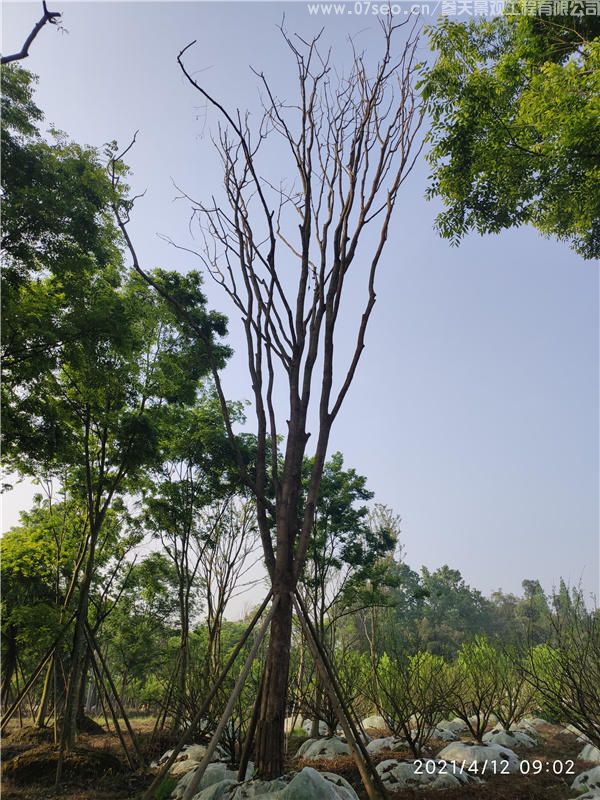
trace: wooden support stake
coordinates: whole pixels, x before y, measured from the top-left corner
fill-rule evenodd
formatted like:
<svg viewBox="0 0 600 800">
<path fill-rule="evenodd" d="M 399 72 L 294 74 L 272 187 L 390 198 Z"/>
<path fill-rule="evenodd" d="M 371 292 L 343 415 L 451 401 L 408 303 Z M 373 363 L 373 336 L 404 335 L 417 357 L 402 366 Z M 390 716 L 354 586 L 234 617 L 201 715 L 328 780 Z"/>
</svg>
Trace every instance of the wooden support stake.
<svg viewBox="0 0 600 800">
<path fill-rule="evenodd" d="M 260 708 L 264 685 L 264 669 L 261 679 L 259 689 L 254 705 L 253 710 L 246 737 L 243 746 L 238 771 L 238 782 L 245 780 L 246 773 L 257 724 L 260 713 Z"/>
<path fill-rule="evenodd" d="M 166 719 L 168 709 L 170 702 L 173 689 L 173 685 L 175 681 L 181 657 L 181 652 L 179 649 L 177 656 L 175 666 L 168 681 L 166 699 L 159 712 L 150 738 L 150 744 L 152 744 L 158 731 L 163 729 Z"/>
<path fill-rule="evenodd" d="M 181 800 L 192 800 L 203 776 L 210 762 L 227 723 L 231 715 L 235 704 L 242 690 L 261 643 L 265 636 L 269 625 L 273 617 L 279 601 L 279 596 L 275 595 L 271 608 L 260 629 L 246 659 L 234 688 L 213 735 L 202 760 L 194 772 L 192 778 L 188 784 Z"/>
<path fill-rule="evenodd" d="M 86 622 L 85 631 L 92 656 L 95 650 L 97 654 L 105 676 L 119 709 L 128 732 L 139 763 L 140 768 L 144 766 L 145 762 L 136 737 L 130 723 L 124 707 L 111 676 L 106 660 L 101 652 L 94 634 Z"/>
<path fill-rule="evenodd" d="M 366 747 L 365 740 L 365 732 L 362 725 L 354 715 L 352 709 L 346 702 L 334 668 L 325 649 L 322 644 L 305 605 L 298 591 L 296 596 L 308 627 L 312 635 L 312 638 L 320 653 L 321 657 L 331 677 L 334 687 L 358 745 L 362 752 L 365 760 L 372 770 L 374 769 L 370 755 Z M 381 777 L 376 772 L 376 782 L 379 783 Z"/>
<path fill-rule="evenodd" d="M 75 617 L 77 612 L 74 612 L 68 621 L 63 627 L 59 634 L 44 655 L 27 682 L 13 703 L 3 716 L 0 726 L 0 734 L 3 733 L 8 723 L 19 707 L 25 696 L 30 690 L 39 676 L 58 644 L 66 633 L 68 627 Z"/>
<path fill-rule="evenodd" d="M 97 683 L 98 688 L 100 693 L 104 692 L 105 698 L 113 719 L 113 723 L 129 765 L 134 772 L 137 766 L 127 747 L 124 735 L 119 723 L 115 708 L 112 703 L 108 689 L 102 678 L 99 666 L 94 653 L 90 646 L 90 658 Z"/>
<path fill-rule="evenodd" d="M 207 712 L 214 698 L 254 628 L 262 615 L 272 596 L 271 589 L 255 614 L 239 642 L 234 649 L 220 674 L 217 678 L 203 703 L 194 716 L 187 731 L 183 734 L 173 750 L 169 758 L 157 774 L 141 800 L 152 800 L 154 793 L 175 761 L 181 750 L 188 742 L 194 727 Z"/>
<path fill-rule="evenodd" d="M 311 650 L 325 687 L 350 747 L 364 786 L 370 800 L 380 800 L 387 798 L 388 794 L 368 754 L 365 759 L 366 748 L 358 735 L 347 711 L 333 672 L 327 663 L 326 656 L 319 645 L 317 637 L 313 635 L 311 623 L 296 592 L 292 598 L 301 624 L 306 633 L 308 644 Z"/>
</svg>

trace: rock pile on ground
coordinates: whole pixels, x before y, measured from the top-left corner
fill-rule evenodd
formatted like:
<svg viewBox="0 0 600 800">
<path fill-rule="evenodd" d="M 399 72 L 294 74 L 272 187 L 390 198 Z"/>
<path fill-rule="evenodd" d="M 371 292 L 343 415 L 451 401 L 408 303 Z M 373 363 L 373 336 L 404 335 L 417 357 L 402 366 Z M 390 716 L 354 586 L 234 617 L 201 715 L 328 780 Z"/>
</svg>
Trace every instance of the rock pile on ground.
<svg viewBox="0 0 600 800">
<path fill-rule="evenodd" d="M 308 739 L 301 745 L 296 754 L 296 757 L 308 760 L 334 759 L 342 755 L 350 755 L 351 751 L 349 745 L 339 737 L 334 736 L 321 739 Z"/>
<path fill-rule="evenodd" d="M 204 757 L 207 749 L 206 745 L 198 744 L 190 744 L 183 747 L 169 771 L 173 776 L 183 775 L 193 770 L 197 767 Z M 173 749 L 167 751 L 158 759 L 150 764 L 151 769 L 158 769 L 166 763 L 173 753 Z M 227 760 L 227 755 L 218 745 L 212 759 L 213 762 L 221 762 Z"/>
<path fill-rule="evenodd" d="M 578 796 L 578 800 L 597 800 L 600 796 L 600 765 L 578 775 L 572 783 L 572 788 L 578 792 L 584 792 L 584 794 Z"/>
<path fill-rule="evenodd" d="M 591 744 L 586 744 L 582 749 L 577 756 L 578 760 L 594 763 L 600 764 L 600 749 Z"/>
<path fill-rule="evenodd" d="M 406 749 L 408 745 L 404 739 L 392 736 L 372 740 L 372 741 L 367 744 L 367 751 L 372 754 L 377 754 L 386 750 L 393 751 Z"/>
<path fill-rule="evenodd" d="M 485 769 L 487 775 L 507 773 L 515 773 L 519 771 L 520 760 L 516 753 L 509 748 L 494 744 L 475 745 L 462 742 L 456 742 L 448 745 L 437 754 L 437 759 L 463 764 L 465 769 L 475 764 L 480 772 Z"/>
<path fill-rule="evenodd" d="M 484 743 L 491 744 L 495 744 L 501 747 L 505 747 L 513 749 L 529 749 L 533 748 L 537 745 L 537 741 L 529 735 L 519 730 L 509 731 L 503 729 L 488 732 L 483 737 Z"/>
<path fill-rule="evenodd" d="M 440 760 L 427 759 L 412 761 L 402 761 L 390 759 L 379 763 L 376 768 L 385 786 L 392 791 L 406 788 L 431 789 L 442 789 L 455 788 L 470 782 L 480 782 L 479 778 L 461 770 L 459 766 Z"/>
<path fill-rule="evenodd" d="M 312 730 L 313 720 L 307 719 L 302 722 L 302 727 L 305 732 L 310 735 Z M 320 737 L 321 736 L 326 736 L 328 732 L 328 727 L 324 722 L 320 721 L 318 727 Z"/>
<path fill-rule="evenodd" d="M 262 800 L 358 800 L 357 794 L 345 779 L 332 773 L 321 773 L 309 766 L 294 775 L 287 775 L 273 781 L 248 780 L 239 784 L 236 779 L 230 777 L 232 773 L 224 768 L 222 764 L 210 765 L 202 779 L 198 793 L 194 796 L 194 800 L 253 800 L 258 797 Z M 191 773 L 181 780 L 171 796 L 172 800 L 180 800 L 191 778 Z M 223 767 L 220 772 L 217 767 Z"/>
</svg>

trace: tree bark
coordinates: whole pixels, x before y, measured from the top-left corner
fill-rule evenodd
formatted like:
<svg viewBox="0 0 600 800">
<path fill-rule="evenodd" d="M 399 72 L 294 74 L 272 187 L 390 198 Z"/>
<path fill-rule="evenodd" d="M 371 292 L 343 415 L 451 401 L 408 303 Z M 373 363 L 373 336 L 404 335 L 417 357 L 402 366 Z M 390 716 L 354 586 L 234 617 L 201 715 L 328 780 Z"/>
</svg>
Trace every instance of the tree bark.
<svg viewBox="0 0 600 800">
<path fill-rule="evenodd" d="M 269 644 L 265 668 L 264 685 L 260 716 L 257 726 L 255 759 L 258 776 L 265 780 L 271 780 L 284 774 L 284 722 L 286 714 L 292 627 L 292 601 L 290 593 L 281 593 L 278 607 L 271 623 Z M 290 577 L 290 591 L 294 591 Z"/>
<path fill-rule="evenodd" d="M 3 659 L 2 674 L 1 702 L 3 710 L 8 703 L 10 697 L 12 680 L 16 669 L 17 648 L 16 633 L 16 626 L 10 625 L 5 638 L 7 652 Z"/>
<path fill-rule="evenodd" d="M 183 726 L 183 722 L 187 684 L 187 679 L 189 648 L 189 608 L 185 594 L 185 588 L 182 584 L 179 591 L 180 619 L 181 632 L 180 639 L 180 653 L 178 661 L 176 706 L 175 709 L 173 726 L 175 730 L 180 730 Z"/>
</svg>

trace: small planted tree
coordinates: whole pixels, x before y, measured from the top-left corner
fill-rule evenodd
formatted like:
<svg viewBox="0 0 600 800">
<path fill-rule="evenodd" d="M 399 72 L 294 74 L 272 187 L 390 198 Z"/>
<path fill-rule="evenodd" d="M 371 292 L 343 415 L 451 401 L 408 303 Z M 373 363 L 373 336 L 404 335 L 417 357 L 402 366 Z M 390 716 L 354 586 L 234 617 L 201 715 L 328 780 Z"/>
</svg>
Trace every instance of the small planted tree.
<svg viewBox="0 0 600 800">
<path fill-rule="evenodd" d="M 525 655 L 523 668 L 529 681 L 541 698 L 543 707 L 551 717 L 572 725 L 598 747 L 600 747 L 600 615 L 598 609 L 588 610 L 580 594 L 576 592 L 570 593 L 564 589 L 561 594 L 554 597 L 554 610 L 551 616 L 552 637 L 550 643 L 530 648 Z"/>
<path fill-rule="evenodd" d="M 450 672 L 444 659 L 424 651 L 420 651 L 413 655 L 392 657 L 384 655 L 375 667 L 371 690 L 372 698 L 379 712 L 392 732 L 396 735 L 404 737 L 413 754 L 417 757 L 427 745 L 433 734 L 435 727 L 443 718 L 449 707 L 450 681 Z"/>
<path fill-rule="evenodd" d="M 492 715 L 501 703 L 503 695 L 503 688 L 501 676 L 502 665 L 496 648 L 484 637 L 477 637 L 471 642 L 463 644 L 453 665 L 454 679 L 451 702 L 457 716 L 464 721 L 470 732 L 477 742 L 482 743 L 483 737 Z"/>
<path fill-rule="evenodd" d="M 500 698 L 494 712 L 504 730 L 509 731 L 512 726 L 517 723 L 527 714 L 534 710 L 539 700 L 539 695 L 535 688 L 527 678 L 523 663 L 515 650 L 507 650 L 498 654 L 498 670 L 500 685 Z"/>
</svg>

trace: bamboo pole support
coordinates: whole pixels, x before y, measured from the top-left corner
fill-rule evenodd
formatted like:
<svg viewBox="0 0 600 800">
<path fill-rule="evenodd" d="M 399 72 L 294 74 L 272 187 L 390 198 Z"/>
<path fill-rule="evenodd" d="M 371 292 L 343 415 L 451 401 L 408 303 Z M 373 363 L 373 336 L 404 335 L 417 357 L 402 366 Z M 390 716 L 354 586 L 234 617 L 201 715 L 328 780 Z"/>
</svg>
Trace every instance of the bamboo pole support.
<svg viewBox="0 0 600 800">
<path fill-rule="evenodd" d="M 75 611 L 69 619 L 44 655 L 27 682 L 13 703 L 3 716 L 0 726 L 0 734 L 3 733 L 8 723 L 20 706 L 22 701 L 37 679 L 46 664 L 53 654 L 54 650 L 65 634 L 68 627 L 75 617 L 76 613 Z"/>
<path fill-rule="evenodd" d="M 95 674 L 99 691 L 104 693 L 106 701 L 112 716 L 114 726 L 118 736 L 129 765 L 132 770 L 136 770 L 136 764 L 127 747 L 124 735 L 118 720 L 118 718 L 107 687 L 103 680 L 101 672 L 93 650 L 90 648 L 90 658 L 93 670 Z"/>
<path fill-rule="evenodd" d="M 181 750 L 188 742 L 194 727 L 207 712 L 213 699 L 224 681 L 255 626 L 258 622 L 269 602 L 272 596 L 272 590 L 270 590 L 248 626 L 242 637 L 234 649 L 203 703 L 194 716 L 187 731 L 182 735 L 172 752 L 169 758 L 157 774 L 141 800 L 150 800 L 154 799 L 154 793 L 175 761 Z"/>
<path fill-rule="evenodd" d="M 279 602 L 279 596 L 275 595 L 271 608 L 262 625 L 248 654 L 232 693 L 224 710 L 202 760 L 196 769 L 183 795 L 182 800 L 192 800 L 199 784 L 210 762 L 227 723 L 232 713 L 235 704 L 241 692 L 259 648 L 266 634 L 269 625 Z"/>
<path fill-rule="evenodd" d="M 351 719 L 332 670 L 327 662 L 326 655 L 320 647 L 298 593 L 294 592 L 293 601 L 301 624 L 306 633 L 308 645 L 311 650 L 325 687 L 350 747 L 362 781 L 368 796 L 370 800 L 380 800 L 387 798 L 388 794 L 361 740 Z"/>
<path fill-rule="evenodd" d="M 238 769 L 238 781 L 243 781 L 245 777 L 259 716 L 264 684 L 264 670 L 259 687 L 247 733 L 243 746 Z"/>
<path fill-rule="evenodd" d="M 145 762 L 138 743 L 137 738 L 131 726 L 129 719 L 111 676 L 106 660 L 101 652 L 94 634 L 86 622 L 85 631 L 92 656 L 94 655 L 94 649 L 97 655 L 104 674 L 115 699 L 128 732 L 139 763 L 140 768 L 144 766 Z"/>
</svg>

